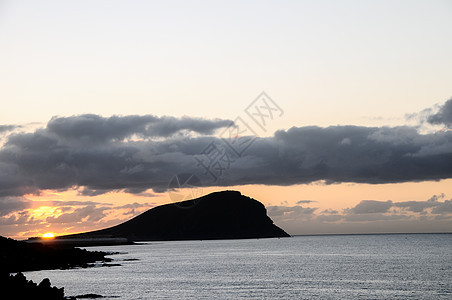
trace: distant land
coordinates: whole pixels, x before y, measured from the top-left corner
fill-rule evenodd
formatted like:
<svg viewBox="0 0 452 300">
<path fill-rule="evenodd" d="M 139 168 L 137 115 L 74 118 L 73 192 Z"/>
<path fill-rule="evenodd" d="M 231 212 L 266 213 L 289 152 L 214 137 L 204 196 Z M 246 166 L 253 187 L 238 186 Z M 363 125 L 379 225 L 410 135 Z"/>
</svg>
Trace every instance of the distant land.
<svg viewBox="0 0 452 300">
<path fill-rule="evenodd" d="M 64 240 L 73 240 L 75 244 L 80 243 L 81 239 L 105 242 L 109 239 L 115 239 L 122 242 L 126 240 L 130 242 L 137 241 L 201 240 L 263 238 L 287 237 L 291 236 L 277 226 L 273 222 L 267 215 L 265 206 L 257 200 L 243 195 L 237 191 L 222 191 L 212 193 L 199 198 L 155 207 L 121 224 L 106 229 L 57 237 L 54 242 L 64 242 Z"/>
</svg>

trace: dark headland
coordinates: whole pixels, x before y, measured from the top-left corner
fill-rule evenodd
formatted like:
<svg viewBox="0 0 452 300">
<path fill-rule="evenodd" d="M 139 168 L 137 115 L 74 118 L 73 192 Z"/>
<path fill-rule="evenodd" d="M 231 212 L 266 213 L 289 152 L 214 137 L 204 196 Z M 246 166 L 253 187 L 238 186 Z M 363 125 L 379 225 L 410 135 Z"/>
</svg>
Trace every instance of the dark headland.
<svg viewBox="0 0 452 300">
<path fill-rule="evenodd" d="M 187 240 L 234 239 L 288 237 L 291 236 L 277 226 L 273 222 L 267 215 L 265 206 L 257 200 L 243 195 L 237 191 L 223 191 L 209 194 L 199 198 L 155 207 L 121 224 L 105 229 L 60 237 L 57 239 L 103 239 L 107 238 L 118 239 L 126 239 L 130 241 L 154 241 Z"/>
</svg>

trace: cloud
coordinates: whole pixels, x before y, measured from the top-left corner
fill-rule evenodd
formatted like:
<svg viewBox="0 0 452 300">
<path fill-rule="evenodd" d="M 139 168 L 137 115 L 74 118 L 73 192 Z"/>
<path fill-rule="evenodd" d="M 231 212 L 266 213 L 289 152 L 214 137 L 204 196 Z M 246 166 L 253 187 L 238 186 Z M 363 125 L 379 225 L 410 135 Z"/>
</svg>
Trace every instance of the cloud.
<svg viewBox="0 0 452 300">
<path fill-rule="evenodd" d="M 132 203 L 114 206 L 112 203 L 108 203 L 89 201 L 64 201 L 60 200 L 30 201 L 25 199 L 21 202 L 17 199 L 10 199 L 9 202 L 0 202 L 0 208 L 2 212 L 0 215 L 0 231 L 7 235 L 15 235 L 20 232 L 26 236 L 43 234 L 37 229 L 58 232 L 73 232 L 75 227 L 78 231 L 98 229 L 116 225 L 140 213 L 157 205 L 156 203 Z M 42 213 L 41 208 L 52 207 L 52 216 L 47 213 Z"/>
<path fill-rule="evenodd" d="M 22 126 L 14 125 L 0 125 L 0 135 L 7 132 L 11 131 L 17 128 L 19 128 Z"/>
<path fill-rule="evenodd" d="M 452 211 L 449 206 L 450 200 L 446 200 L 443 202 L 438 201 L 444 198 L 445 194 L 443 193 L 438 195 L 434 195 L 429 199 L 425 201 L 410 201 L 398 202 L 394 203 L 393 207 L 402 208 L 403 210 L 418 213 L 426 213 L 427 209 L 432 209 L 431 212 L 435 214 L 447 213 Z"/>
<path fill-rule="evenodd" d="M 402 208 L 408 211 L 415 212 L 419 213 L 424 211 L 428 208 L 436 207 L 438 203 L 432 202 L 410 201 L 407 201 L 403 202 L 395 203 L 394 206 Z"/>
<path fill-rule="evenodd" d="M 314 203 L 312 202 L 316 202 L 318 201 L 308 200 L 301 200 L 295 203 L 299 204 L 298 205 L 305 204 Z"/>
<path fill-rule="evenodd" d="M 425 201 L 411 201 L 393 202 L 389 200 L 387 201 L 367 200 L 363 200 L 354 207 L 344 211 L 348 217 L 356 219 L 357 218 L 367 218 L 364 216 L 358 217 L 355 215 L 372 214 L 379 214 L 382 216 L 386 213 L 390 213 L 394 216 L 400 213 L 410 212 L 425 215 L 430 211 L 431 214 L 447 214 L 452 212 L 452 200 L 445 200 L 442 202 L 439 200 L 444 198 L 445 194 L 440 194 L 438 195 L 434 195 L 429 199 Z M 389 210 L 394 209 L 392 212 Z"/>
<path fill-rule="evenodd" d="M 298 206 L 272 206 L 268 208 L 268 213 L 278 226 L 280 226 L 292 234 L 348 233 L 417 232 L 449 232 L 452 219 L 452 199 L 441 201 L 445 196 L 444 194 L 433 195 L 430 199 L 423 201 L 409 201 L 401 202 L 370 200 L 363 200 L 353 207 L 339 211 L 332 209 L 318 210 L 314 208 L 305 208 Z"/>
<path fill-rule="evenodd" d="M 85 187 L 81 187 L 78 191 L 78 195 L 83 196 L 95 196 L 107 193 L 111 190 L 109 189 L 96 189 L 96 190 Z"/>
<path fill-rule="evenodd" d="M 267 211 L 270 217 L 275 218 L 279 220 L 284 219 L 306 219 L 310 218 L 317 209 L 317 208 L 304 207 L 300 206 L 269 206 L 268 208 L 267 206 Z"/>
<path fill-rule="evenodd" d="M 60 208 L 64 213 L 56 217 L 51 216 L 46 218 L 47 222 L 52 224 L 56 223 L 63 224 L 73 224 L 82 222 L 86 225 L 88 223 L 93 224 L 98 223 L 114 211 L 123 210 L 127 210 L 121 214 L 124 216 L 131 215 L 135 215 L 156 205 L 155 204 L 143 203 L 138 203 L 136 202 L 119 206 L 114 206 L 110 203 L 101 203 L 90 201 L 52 201 L 52 204 Z M 69 212 L 64 212 L 67 207 L 78 207 Z"/>
<path fill-rule="evenodd" d="M 272 206 L 268 207 L 268 214 L 275 222 L 279 226 L 293 234 L 332 233 L 343 233 L 398 232 L 449 232 L 452 219 L 452 199 L 440 201 L 445 198 L 444 194 L 432 195 L 432 197 L 424 201 L 407 201 L 401 202 L 370 200 L 363 200 L 353 207 L 344 209 L 340 212 L 333 209 L 327 209 L 319 211 L 315 208 L 306 208 L 299 206 Z"/>
<path fill-rule="evenodd" d="M 413 217 L 402 214 L 391 214 L 375 213 L 372 213 L 368 214 L 350 214 L 345 216 L 343 220 L 350 222 L 366 222 L 379 221 L 400 220 L 406 220 L 413 219 Z"/>
<path fill-rule="evenodd" d="M 294 220 L 313 220 L 323 223 L 344 223 L 394 221 L 411 221 L 424 219 L 431 220 L 437 219 L 437 215 L 446 216 L 440 220 L 452 219 L 452 200 L 439 201 L 445 197 L 445 194 L 433 195 L 430 199 L 423 201 L 411 201 L 399 202 L 371 200 L 362 200 L 355 207 L 344 209 L 341 213 L 336 210 L 328 209 L 318 212 L 313 208 L 303 208 L 299 206 L 292 207 L 290 206 L 279 206 L 269 207 L 268 211 L 270 216 L 279 222 L 280 224 L 290 222 Z"/>
<path fill-rule="evenodd" d="M 433 125 L 441 125 L 447 128 L 452 128 L 452 98 L 441 105 L 439 104 L 434 105 L 433 107 L 427 108 L 417 113 L 407 114 L 406 113 L 405 118 L 409 121 L 415 121 L 417 124 L 424 125 L 428 124 Z"/>
<path fill-rule="evenodd" d="M 323 214 L 338 214 L 339 212 L 339 211 L 332 209 L 325 209 L 327 210 L 323 210 L 322 213 Z"/>
<path fill-rule="evenodd" d="M 363 200 L 353 208 L 350 210 L 355 214 L 360 214 L 379 213 L 383 213 L 388 212 L 388 211 L 393 205 L 392 201 L 387 201 L 385 202 L 373 200 Z"/>
<path fill-rule="evenodd" d="M 440 107 L 438 112 L 428 116 L 427 121 L 432 124 L 437 124 L 444 125 L 449 128 L 452 128 L 452 98 L 451 98 L 442 105 Z"/>
<path fill-rule="evenodd" d="M 107 118 L 92 114 L 83 115 L 68 117 L 55 117 L 50 120 L 47 125 L 47 131 L 54 134 L 60 138 L 87 143 L 87 142 L 98 143 L 114 140 L 123 140 L 126 138 L 130 138 L 136 135 L 140 137 L 164 137 L 166 138 L 183 131 L 187 131 L 202 134 L 212 134 L 218 129 L 226 127 L 233 122 L 229 120 L 210 120 L 195 118 L 184 117 L 180 118 L 168 117 L 169 116 L 159 117 L 148 115 L 140 116 L 136 115 L 124 116 L 114 116 Z"/>
<path fill-rule="evenodd" d="M 231 149 L 241 144 L 236 141 L 246 141 L 248 137 L 234 137 L 223 139 L 208 134 L 231 123 L 226 120 L 206 120 L 200 119 L 145 116 L 117 116 L 106 118 L 95 115 L 84 115 L 65 118 L 54 118 L 44 127 L 28 133 L 16 133 L 9 136 L 0 150 L 0 196 L 20 196 L 46 189 L 77 189 L 81 195 L 93 196 L 112 191 L 121 191 L 137 194 L 145 193 L 149 189 L 159 192 L 167 191 L 170 180 L 179 173 L 196 174 L 205 186 L 229 186 L 249 184 L 286 185 L 309 183 L 322 180 L 326 183 L 347 182 L 376 184 L 446 179 L 452 177 L 452 131 L 421 135 L 415 128 L 407 126 L 391 127 L 335 126 L 323 128 L 314 126 L 298 127 L 278 131 L 271 137 L 254 137 L 252 145 L 239 155 Z M 210 162 L 215 158 L 211 145 L 220 149 L 224 155 L 205 169 L 199 161 Z M 217 181 L 211 176 L 216 171 Z"/>
<path fill-rule="evenodd" d="M 126 209 L 127 211 L 122 214 L 124 215 L 136 215 L 144 210 L 147 210 L 157 205 L 154 203 L 139 203 L 135 202 L 133 203 L 115 207 L 115 209 Z"/>
<path fill-rule="evenodd" d="M 89 201 L 72 201 L 64 200 L 66 201 L 59 200 L 55 200 L 57 201 L 49 201 L 47 205 L 52 206 L 62 207 L 65 206 L 79 206 L 98 205 L 110 206 L 114 204 L 110 203 L 99 202 Z M 39 201 L 37 202 L 41 205 L 46 204 L 46 202 L 44 201 Z"/>
<path fill-rule="evenodd" d="M 30 216 L 28 212 L 24 211 L 16 214 L 12 214 L 6 217 L 0 217 L 0 226 L 22 225 L 36 223 L 36 221 L 31 217 Z"/>
<path fill-rule="evenodd" d="M 100 220 L 106 216 L 105 211 L 111 209 L 107 207 L 97 207 L 94 205 L 89 205 L 87 206 L 75 209 L 73 212 L 68 213 L 64 213 L 57 217 L 47 217 L 46 221 L 49 223 L 69 223 L 90 222 L 95 222 Z"/>
<path fill-rule="evenodd" d="M 446 200 L 442 203 L 439 203 L 437 206 L 432 209 L 432 213 L 437 214 L 448 214 L 452 213 L 452 200 Z"/>
<path fill-rule="evenodd" d="M 132 209 L 145 207 L 148 208 L 155 205 L 156 204 L 145 203 L 141 203 L 133 202 L 135 203 L 131 203 L 120 206 L 114 207 L 117 209 Z"/>
<path fill-rule="evenodd" d="M 96 115 L 84 115 L 66 118 L 53 118 L 46 127 L 31 133 L 20 133 L 11 135 L 0 151 L 0 195 L 20 195 L 37 192 L 41 189 L 66 189 L 71 186 L 80 187 L 79 192 L 84 195 L 94 196 L 116 189 L 126 189 L 130 192 L 139 193 L 153 187 L 158 188 L 159 184 L 153 184 L 153 179 L 158 177 L 159 169 L 165 168 L 172 172 L 179 163 L 173 159 L 185 155 L 171 148 L 178 145 L 149 140 L 139 142 L 124 140 L 138 135 L 145 137 L 160 137 L 164 134 L 172 135 L 184 131 L 207 134 L 232 123 L 228 120 L 207 120 L 184 117 L 179 119 L 170 117 L 134 116 L 104 118 Z M 184 139 L 178 136 L 181 143 Z"/>
<path fill-rule="evenodd" d="M 22 197 L 3 197 L 1 198 L 0 199 L 0 217 L 7 215 L 13 212 L 18 212 L 30 207 L 30 202 Z"/>
<path fill-rule="evenodd" d="M 322 214 L 316 217 L 317 222 L 318 221 L 323 222 L 337 222 L 344 219 L 344 216 L 339 214 Z"/>
</svg>

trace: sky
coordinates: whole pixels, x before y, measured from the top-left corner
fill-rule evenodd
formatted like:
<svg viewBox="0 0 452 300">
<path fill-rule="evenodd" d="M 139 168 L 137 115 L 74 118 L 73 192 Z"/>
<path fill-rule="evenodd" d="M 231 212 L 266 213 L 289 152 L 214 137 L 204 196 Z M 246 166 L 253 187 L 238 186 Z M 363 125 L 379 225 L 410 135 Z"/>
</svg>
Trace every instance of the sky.
<svg viewBox="0 0 452 300">
<path fill-rule="evenodd" d="M 21 239 L 49 232 L 62 234 L 102 228 L 117 224 L 155 206 L 226 189 L 237 190 L 264 203 L 271 218 L 290 234 L 411 232 L 452 232 L 452 55 L 452 1 L 321 1 L 116 1 L 0 1 L 0 235 Z"/>
</svg>

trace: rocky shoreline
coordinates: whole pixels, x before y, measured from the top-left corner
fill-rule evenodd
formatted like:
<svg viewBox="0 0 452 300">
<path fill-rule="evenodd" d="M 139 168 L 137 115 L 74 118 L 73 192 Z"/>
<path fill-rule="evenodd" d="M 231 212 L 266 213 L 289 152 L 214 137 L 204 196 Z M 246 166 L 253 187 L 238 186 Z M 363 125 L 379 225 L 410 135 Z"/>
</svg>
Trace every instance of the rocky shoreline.
<svg viewBox="0 0 452 300">
<path fill-rule="evenodd" d="M 27 243 L 0 236 L 0 289 L 5 299 L 44 299 L 53 300 L 86 298 L 87 294 L 73 297 L 64 297 L 64 288 L 52 287 L 49 278 L 44 279 L 38 284 L 28 279 L 20 272 L 50 269 L 64 269 L 80 267 L 87 267 L 96 262 L 108 263 L 112 260 L 104 256 L 114 253 L 95 251 L 89 251 L 77 248 L 61 248 L 39 243 Z M 103 297 L 96 294 L 97 298 Z"/>
</svg>

